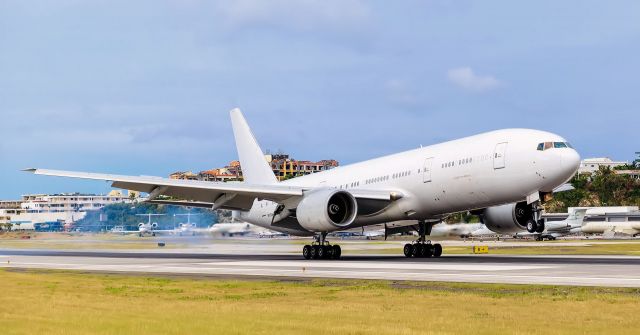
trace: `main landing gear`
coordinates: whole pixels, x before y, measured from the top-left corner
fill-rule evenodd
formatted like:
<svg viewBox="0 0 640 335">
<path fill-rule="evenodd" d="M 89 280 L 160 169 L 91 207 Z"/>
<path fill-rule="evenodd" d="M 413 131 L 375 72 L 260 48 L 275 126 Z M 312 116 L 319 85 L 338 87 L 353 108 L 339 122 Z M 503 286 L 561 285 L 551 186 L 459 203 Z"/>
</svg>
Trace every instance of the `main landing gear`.
<svg viewBox="0 0 640 335">
<path fill-rule="evenodd" d="M 541 214 L 543 209 L 543 207 L 537 202 L 532 204 L 532 216 L 527 222 L 526 230 L 530 233 L 543 233 L 545 229 L 545 224 Z"/>
<path fill-rule="evenodd" d="M 315 237 L 315 241 L 310 245 L 305 245 L 303 248 L 303 257 L 306 259 L 339 259 L 341 256 L 341 247 L 338 245 L 331 245 L 326 239 L 327 233 L 323 232 L 316 236 Z"/>
<path fill-rule="evenodd" d="M 405 244 L 403 250 L 404 254 L 407 258 L 412 257 L 421 258 L 440 257 L 442 254 L 442 246 L 439 244 L 432 244 L 430 240 L 426 240 L 426 235 L 430 235 L 432 224 L 428 224 L 422 221 L 418 222 L 418 232 L 420 236 L 416 242 L 410 243 Z"/>
</svg>

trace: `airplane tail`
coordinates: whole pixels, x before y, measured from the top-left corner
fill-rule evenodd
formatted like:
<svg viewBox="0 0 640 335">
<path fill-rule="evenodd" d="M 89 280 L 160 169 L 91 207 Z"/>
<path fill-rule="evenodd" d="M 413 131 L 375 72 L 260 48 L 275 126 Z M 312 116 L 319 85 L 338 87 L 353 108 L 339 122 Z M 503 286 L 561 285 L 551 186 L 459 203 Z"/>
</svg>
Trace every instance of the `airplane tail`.
<svg viewBox="0 0 640 335">
<path fill-rule="evenodd" d="M 230 113 L 231 120 L 237 149 L 243 175 L 245 181 L 250 183 L 267 185 L 268 184 L 274 184 L 278 182 L 270 166 L 269 166 L 259 145 L 239 108 L 234 108 Z"/>
<path fill-rule="evenodd" d="M 570 212 L 567 221 L 573 225 L 582 226 L 585 218 L 587 209 L 581 208 L 583 209 L 575 209 Z"/>
</svg>

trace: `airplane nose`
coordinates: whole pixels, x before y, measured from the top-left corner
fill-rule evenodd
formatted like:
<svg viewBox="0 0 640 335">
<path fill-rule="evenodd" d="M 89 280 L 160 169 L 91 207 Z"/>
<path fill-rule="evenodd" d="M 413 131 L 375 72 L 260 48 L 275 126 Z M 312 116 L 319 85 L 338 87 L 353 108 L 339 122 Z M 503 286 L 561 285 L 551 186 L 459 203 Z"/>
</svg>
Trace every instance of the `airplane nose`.
<svg viewBox="0 0 640 335">
<path fill-rule="evenodd" d="M 580 164 L 580 157 L 576 150 L 572 149 L 567 150 L 563 150 L 561 161 L 561 166 L 563 173 L 570 177 L 574 175 L 578 169 Z"/>
</svg>

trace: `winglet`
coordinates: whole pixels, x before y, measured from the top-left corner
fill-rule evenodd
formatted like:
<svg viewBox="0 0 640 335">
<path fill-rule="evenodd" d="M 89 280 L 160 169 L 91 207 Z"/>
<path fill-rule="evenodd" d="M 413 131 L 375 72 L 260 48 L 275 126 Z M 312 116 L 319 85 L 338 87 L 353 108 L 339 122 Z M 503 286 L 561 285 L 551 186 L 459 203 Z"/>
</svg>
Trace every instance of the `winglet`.
<svg viewBox="0 0 640 335">
<path fill-rule="evenodd" d="M 238 154 L 244 179 L 246 182 L 258 184 L 276 184 L 277 180 L 271 168 L 266 161 L 263 153 L 259 145 L 239 108 L 235 108 L 230 111 L 230 115 Z"/>
</svg>

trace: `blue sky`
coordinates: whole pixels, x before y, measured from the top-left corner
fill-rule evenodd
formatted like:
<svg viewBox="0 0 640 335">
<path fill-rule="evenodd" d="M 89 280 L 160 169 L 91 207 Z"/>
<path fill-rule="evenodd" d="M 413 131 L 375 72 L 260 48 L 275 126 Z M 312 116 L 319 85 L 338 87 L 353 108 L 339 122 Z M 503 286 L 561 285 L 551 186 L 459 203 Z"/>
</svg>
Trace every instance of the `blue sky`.
<svg viewBox="0 0 640 335">
<path fill-rule="evenodd" d="M 243 110 L 263 149 L 284 150 L 295 158 L 316 160 L 334 157 L 344 164 L 498 128 L 524 127 L 548 130 L 565 136 L 585 157 L 604 156 L 631 161 L 639 150 L 638 123 L 640 100 L 640 1 L 363 1 L 353 0 L 117 1 L 24 1 L 2 0 L 0 8 L 0 199 L 16 198 L 25 193 L 82 192 L 105 192 L 110 189 L 106 183 L 32 176 L 18 170 L 33 167 L 166 176 L 175 170 L 201 170 L 221 166 L 237 157 L 227 111 L 236 106 Z"/>
</svg>

